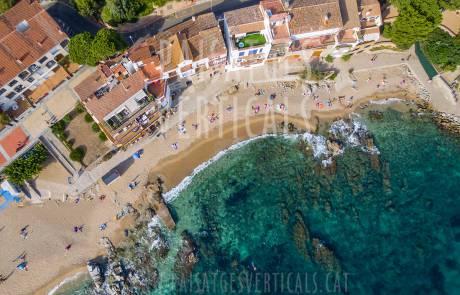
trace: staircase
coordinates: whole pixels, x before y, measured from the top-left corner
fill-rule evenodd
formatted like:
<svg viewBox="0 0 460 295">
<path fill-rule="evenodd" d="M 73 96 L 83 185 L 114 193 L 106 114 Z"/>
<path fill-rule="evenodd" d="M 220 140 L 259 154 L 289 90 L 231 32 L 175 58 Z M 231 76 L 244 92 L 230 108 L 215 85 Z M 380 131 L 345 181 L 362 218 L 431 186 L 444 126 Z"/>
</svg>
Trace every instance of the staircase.
<svg viewBox="0 0 460 295">
<path fill-rule="evenodd" d="M 82 167 L 76 167 L 75 163 L 72 162 L 67 156 L 69 152 L 65 146 L 59 141 L 59 139 L 54 136 L 50 130 L 38 138 L 48 151 L 70 174 L 74 176 L 78 174 L 78 170 Z"/>
</svg>

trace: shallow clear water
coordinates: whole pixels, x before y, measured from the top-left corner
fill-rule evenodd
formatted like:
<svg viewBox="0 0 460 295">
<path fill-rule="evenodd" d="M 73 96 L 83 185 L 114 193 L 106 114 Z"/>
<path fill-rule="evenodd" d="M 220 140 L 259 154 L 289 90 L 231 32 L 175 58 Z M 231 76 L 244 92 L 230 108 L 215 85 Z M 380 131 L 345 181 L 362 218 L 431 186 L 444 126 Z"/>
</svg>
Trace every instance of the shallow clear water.
<svg viewBox="0 0 460 295">
<path fill-rule="evenodd" d="M 380 152 L 379 156 L 371 156 L 358 148 L 349 148 L 335 159 L 335 169 L 323 168 L 300 141 L 281 138 L 267 138 L 255 141 L 238 150 L 229 153 L 197 175 L 192 182 L 171 205 L 178 229 L 170 235 L 172 249 L 166 261 L 157 263 L 162 281 L 153 294 L 171 294 L 176 287 L 167 279 L 173 275 L 172 267 L 179 242 L 179 235 L 184 229 L 191 233 L 199 248 L 199 261 L 194 269 L 192 280 L 176 288 L 176 293 L 189 294 L 228 294 L 232 292 L 275 294 L 340 293 L 359 294 L 460 294 L 460 139 L 438 130 L 429 118 L 388 110 L 380 120 L 370 120 L 364 113 L 360 118 L 369 129 Z"/>
</svg>

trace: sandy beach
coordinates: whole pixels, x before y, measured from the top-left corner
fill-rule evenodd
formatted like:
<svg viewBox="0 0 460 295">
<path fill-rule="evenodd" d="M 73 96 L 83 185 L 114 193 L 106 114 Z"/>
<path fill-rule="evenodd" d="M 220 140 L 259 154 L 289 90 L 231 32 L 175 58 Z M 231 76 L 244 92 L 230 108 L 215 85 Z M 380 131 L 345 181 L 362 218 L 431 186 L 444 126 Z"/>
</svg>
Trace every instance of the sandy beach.
<svg viewBox="0 0 460 295">
<path fill-rule="evenodd" d="M 182 103 L 184 108 L 195 103 L 193 99 L 207 94 L 206 101 L 191 112 L 179 112 L 168 119 L 172 122 L 162 135 L 143 146 L 144 154 L 142 158 L 131 163 L 119 180 L 108 187 L 98 181 L 96 194 L 107 196 L 102 201 L 98 198 L 65 201 L 46 201 L 41 205 L 10 208 L 0 214 L 0 238 L 2 242 L 2 254 L 0 258 L 0 274 L 11 275 L 7 281 L 0 285 L 0 294 L 46 294 L 64 279 L 84 270 L 87 260 L 101 254 L 102 249 L 98 243 L 101 237 L 108 236 L 117 243 L 122 237 L 123 229 L 129 225 L 128 221 L 115 221 L 115 216 L 127 202 L 135 204 L 142 192 L 144 184 L 160 175 L 165 181 L 166 190 L 173 188 L 196 167 L 220 151 L 238 142 L 261 134 L 283 132 L 280 128 L 280 122 L 291 122 L 300 130 L 315 131 L 320 122 L 346 116 L 370 100 L 392 98 L 416 99 L 420 89 L 419 82 L 408 77 L 405 69 L 400 66 L 372 72 L 372 84 L 368 81 L 370 73 L 364 71 L 355 73 L 357 82 L 354 87 L 346 86 L 339 89 L 318 89 L 318 99 L 308 96 L 301 81 L 274 81 L 255 83 L 241 81 L 237 90 L 233 89 L 231 79 L 214 80 L 212 92 L 207 81 L 198 81 L 182 95 L 193 100 Z M 25 253 L 29 264 L 29 271 L 14 270 L 18 262 L 17 257 Z M 19 233 L 27 224 L 29 231 L 27 239 L 23 239 Z M 133 190 L 128 189 L 128 183 L 134 180 L 140 184 Z M 74 233 L 72 228 L 83 224 L 83 232 Z M 385 79 L 385 87 L 379 90 L 374 86 Z M 98 226 L 107 222 L 107 229 L 101 232 Z M 259 96 L 253 95 L 261 88 L 266 95 Z M 276 99 L 270 100 L 268 96 L 276 92 Z M 69 251 L 64 250 L 68 244 L 72 245 Z"/>
</svg>

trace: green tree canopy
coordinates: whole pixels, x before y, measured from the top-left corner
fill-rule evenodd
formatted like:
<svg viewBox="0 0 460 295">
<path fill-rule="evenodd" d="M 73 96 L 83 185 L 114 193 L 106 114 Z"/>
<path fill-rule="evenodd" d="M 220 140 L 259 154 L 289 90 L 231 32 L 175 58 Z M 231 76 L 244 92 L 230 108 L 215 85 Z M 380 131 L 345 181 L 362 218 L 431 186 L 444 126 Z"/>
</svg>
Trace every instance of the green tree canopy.
<svg viewBox="0 0 460 295">
<path fill-rule="evenodd" d="M 36 144 L 32 149 L 22 156 L 15 160 L 3 170 L 7 176 L 10 181 L 18 185 L 22 184 L 27 180 L 33 179 L 42 170 L 42 166 L 46 159 L 48 155 L 46 149 L 40 144 Z"/>
<path fill-rule="evenodd" d="M 84 32 L 76 35 L 70 39 L 69 46 L 69 54 L 71 61 L 80 64 L 86 64 L 93 39 L 92 35 L 88 32 Z"/>
<path fill-rule="evenodd" d="M 440 7 L 444 8 L 445 9 L 453 10 L 460 9 L 460 0 L 438 0 L 439 2 Z"/>
<path fill-rule="evenodd" d="M 443 70 L 447 70 L 454 71 L 460 63 L 460 36 L 452 37 L 446 32 L 439 28 L 437 28 L 429 35 L 427 39 L 423 44 L 423 49 L 426 54 L 431 61 L 435 64 L 440 66 Z"/>
<path fill-rule="evenodd" d="M 393 24 L 385 25 L 384 36 L 391 39 L 399 48 L 406 49 L 408 48 L 416 42 L 425 40 L 430 33 L 441 23 L 442 16 L 438 4 L 436 0 L 394 0 L 391 2 L 398 7 L 399 15 Z"/>
<path fill-rule="evenodd" d="M 103 5 L 104 1 L 98 0 L 74 0 L 74 2 L 75 6 L 80 14 L 84 16 L 96 16 L 100 11 Z"/>
<path fill-rule="evenodd" d="M 1 14 L 9 9 L 16 4 L 17 0 L 0 0 L 0 14 Z"/>
<path fill-rule="evenodd" d="M 128 45 L 126 43 L 114 30 L 103 28 L 98 31 L 98 32 L 93 40 L 91 45 L 90 52 L 88 60 L 88 64 L 93 65 L 100 61 L 112 56 L 118 52 L 125 49 Z"/>
<path fill-rule="evenodd" d="M 99 62 L 108 58 L 114 55 L 118 52 L 124 50 L 127 46 L 126 42 L 113 30 L 103 28 L 99 30 L 94 38 L 90 33 L 86 32 L 76 35 L 70 39 L 69 50 L 70 59 L 74 62 L 94 66 Z"/>
<path fill-rule="evenodd" d="M 107 0 L 101 14 L 101 17 L 103 21 L 111 25 L 116 25 L 123 22 L 129 22 L 135 20 L 139 15 L 144 7 L 144 3 L 140 0 Z"/>
</svg>

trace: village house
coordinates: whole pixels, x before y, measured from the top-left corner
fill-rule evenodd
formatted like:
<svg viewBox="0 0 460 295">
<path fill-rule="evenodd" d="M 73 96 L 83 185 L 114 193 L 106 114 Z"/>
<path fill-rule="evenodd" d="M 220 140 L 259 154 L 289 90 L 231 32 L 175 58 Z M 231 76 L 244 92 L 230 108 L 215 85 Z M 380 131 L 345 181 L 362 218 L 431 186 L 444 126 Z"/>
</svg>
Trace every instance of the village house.
<svg viewBox="0 0 460 295">
<path fill-rule="evenodd" d="M 343 29 L 343 24 L 340 6 L 338 0 L 294 0 L 290 8 L 291 18 L 289 25 L 293 42 L 291 46 L 291 51 L 298 51 L 314 49 L 312 56 L 319 57 L 324 49 L 328 47 L 333 48 L 336 44 L 336 40 L 338 33 Z"/>
<path fill-rule="evenodd" d="M 22 103 L 30 97 L 33 103 L 37 102 L 51 90 L 40 91 L 40 94 L 34 95 L 34 91 L 47 80 L 52 80 L 53 87 L 65 79 L 65 74 L 57 73 L 60 68 L 57 62 L 67 54 L 68 36 L 60 29 L 58 25 L 36 1 L 28 1 L 24 0 L 19 2 L 12 8 L 4 13 L 0 18 L 0 104 L 2 111 L 17 111 L 23 104 L 28 105 L 28 102 Z"/>
<path fill-rule="evenodd" d="M 294 0 L 290 8 L 291 18 L 289 26 L 293 42 L 291 46 L 291 51 L 305 51 L 314 57 L 318 57 L 322 55 L 331 54 L 337 57 L 347 53 L 363 42 L 377 41 L 380 37 L 381 16 L 379 0 Z"/>
<path fill-rule="evenodd" d="M 106 64 L 100 65 L 96 71 L 84 80 L 75 89 L 86 109 L 114 145 L 121 147 L 130 144 L 150 132 L 153 132 L 159 124 L 161 104 L 170 100 L 170 91 L 165 81 L 161 79 L 152 80 L 141 68 L 131 74 L 121 62 L 110 67 Z"/>
<path fill-rule="evenodd" d="M 193 18 L 170 28 L 146 40 L 146 42 L 160 59 L 162 74 L 163 79 L 184 78 L 209 69 L 219 67 L 225 65 L 227 52 L 222 34 L 218 22 L 213 13 L 207 13 Z"/>
<path fill-rule="evenodd" d="M 362 38 L 364 42 L 377 41 L 380 37 L 380 28 L 383 23 L 381 13 L 381 9 L 380 4 L 378 0 L 358 0 L 359 4 L 359 15 L 361 26 L 361 32 Z"/>
<path fill-rule="evenodd" d="M 224 13 L 224 31 L 228 52 L 228 70 L 234 70 L 262 65 L 266 60 L 270 52 L 273 40 L 269 17 L 261 4 L 252 6 L 231 11 Z"/>
<path fill-rule="evenodd" d="M 273 37 L 271 49 L 267 59 L 274 59 L 284 57 L 289 50 L 291 43 L 291 38 L 290 34 L 289 27 L 290 16 L 286 10 L 284 3 L 280 0 L 263 0 L 260 4 L 269 17 L 269 21 L 271 33 Z"/>
</svg>

